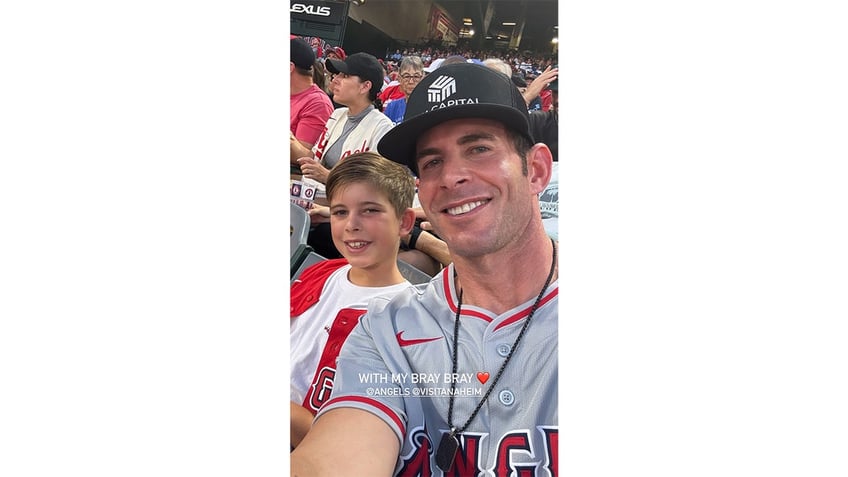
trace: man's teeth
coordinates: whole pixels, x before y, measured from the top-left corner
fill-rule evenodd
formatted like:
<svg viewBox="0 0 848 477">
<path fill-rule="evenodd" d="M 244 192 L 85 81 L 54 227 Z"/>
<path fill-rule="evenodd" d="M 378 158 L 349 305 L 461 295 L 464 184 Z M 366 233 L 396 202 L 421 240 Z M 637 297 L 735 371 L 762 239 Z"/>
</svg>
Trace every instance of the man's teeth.
<svg viewBox="0 0 848 477">
<path fill-rule="evenodd" d="M 368 242 L 362 242 L 359 241 L 355 242 L 348 242 L 348 247 L 356 249 L 364 247 L 367 243 Z"/>
<path fill-rule="evenodd" d="M 467 213 L 485 203 L 485 201 L 475 201 L 477 202 L 472 202 L 464 204 L 463 205 L 447 209 L 447 213 L 450 215 L 458 215 L 463 213 Z"/>
</svg>

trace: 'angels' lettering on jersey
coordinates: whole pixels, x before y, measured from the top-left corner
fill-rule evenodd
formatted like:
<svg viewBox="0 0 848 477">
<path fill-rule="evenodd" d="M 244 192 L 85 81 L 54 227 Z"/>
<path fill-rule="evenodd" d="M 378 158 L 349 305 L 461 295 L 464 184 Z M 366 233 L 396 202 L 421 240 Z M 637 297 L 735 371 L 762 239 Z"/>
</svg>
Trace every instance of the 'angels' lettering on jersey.
<svg viewBox="0 0 848 477">
<path fill-rule="evenodd" d="M 431 476 L 431 457 L 433 453 L 433 448 L 431 444 L 427 433 L 426 428 L 417 428 L 411 432 L 408 438 L 413 446 L 413 450 L 408 456 L 404 457 L 402 466 L 395 476 L 399 477 L 426 476 Z"/>
<path fill-rule="evenodd" d="M 486 433 L 464 433 L 460 435 L 460 446 L 452 467 L 442 475 L 449 477 L 482 476 L 505 477 L 535 477 L 539 476 L 558 477 L 558 428 L 549 426 L 539 426 L 534 439 L 529 430 L 514 430 L 503 434 L 498 442 L 496 454 L 491 468 L 484 468 L 482 452 L 485 442 L 490 436 Z M 408 435 L 408 439 L 412 446 L 412 451 L 401 458 L 401 465 L 396 477 L 429 477 L 436 468 L 431 462 L 434 452 L 434 447 L 425 428 L 417 428 Z"/>
<path fill-rule="evenodd" d="M 328 400 L 331 394 L 336 370 L 333 368 L 325 366 L 319 370 L 307 396 L 307 400 L 313 413 L 320 409 L 321 405 Z"/>
<path fill-rule="evenodd" d="M 364 314 L 366 310 L 342 309 L 338 314 L 330 327 L 328 340 L 320 359 L 310 387 L 302 404 L 306 408 L 315 414 L 331 396 L 336 370 L 336 362 L 339 351 L 350 333 L 356 325 L 360 317 Z"/>
</svg>

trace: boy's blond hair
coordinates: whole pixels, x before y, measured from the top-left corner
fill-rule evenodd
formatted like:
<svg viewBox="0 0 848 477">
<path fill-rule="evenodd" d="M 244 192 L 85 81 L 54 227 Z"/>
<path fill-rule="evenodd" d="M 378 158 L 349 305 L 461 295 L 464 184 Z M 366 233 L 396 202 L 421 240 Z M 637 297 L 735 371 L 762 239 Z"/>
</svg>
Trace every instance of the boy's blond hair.
<svg viewBox="0 0 848 477">
<path fill-rule="evenodd" d="M 389 160 L 374 152 L 369 151 L 350 155 L 331 169 L 326 184 L 326 192 L 327 200 L 331 202 L 334 195 L 338 190 L 355 183 L 365 183 L 370 185 L 385 196 L 395 210 L 398 217 L 402 217 L 405 211 L 412 206 L 415 189 L 415 181 L 409 170 L 397 163 Z"/>
</svg>

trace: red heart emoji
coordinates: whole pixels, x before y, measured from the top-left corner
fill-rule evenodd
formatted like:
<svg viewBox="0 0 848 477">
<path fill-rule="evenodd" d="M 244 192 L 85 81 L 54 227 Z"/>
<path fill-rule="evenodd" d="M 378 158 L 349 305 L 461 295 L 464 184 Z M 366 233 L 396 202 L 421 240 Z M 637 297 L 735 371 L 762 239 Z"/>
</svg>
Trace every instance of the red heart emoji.
<svg viewBox="0 0 848 477">
<path fill-rule="evenodd" d="M 485 384 L 488 380 L 490 376 L 488 372 L 478 372 L 477 375 L 477 379 L 482 383 L 480 384 Z"/>
</svg>

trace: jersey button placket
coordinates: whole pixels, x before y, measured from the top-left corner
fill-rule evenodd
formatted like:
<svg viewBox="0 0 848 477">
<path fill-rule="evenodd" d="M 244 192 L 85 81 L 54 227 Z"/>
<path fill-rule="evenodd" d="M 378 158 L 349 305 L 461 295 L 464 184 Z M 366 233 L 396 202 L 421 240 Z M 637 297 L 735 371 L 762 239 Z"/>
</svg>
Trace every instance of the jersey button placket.
<svg viewBox="0 0 848 477">
<path fill-rule="evenodd" d="M 499 345 L 498 345 L 496 350 L 499 356 L 504 357 L 508 356 L 512 347 L 509 344 L 503 343 Z"/>
<path fill-rule="evenodd" d="M 502 390 L 498 396 L 499 401 L 505 406 L 510 406 L 515 402 L 515 398 L 512 392 L 508 390 Z"/>
</svg>

